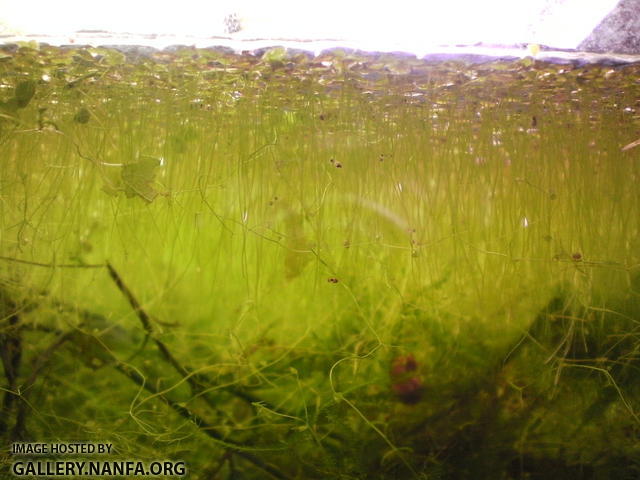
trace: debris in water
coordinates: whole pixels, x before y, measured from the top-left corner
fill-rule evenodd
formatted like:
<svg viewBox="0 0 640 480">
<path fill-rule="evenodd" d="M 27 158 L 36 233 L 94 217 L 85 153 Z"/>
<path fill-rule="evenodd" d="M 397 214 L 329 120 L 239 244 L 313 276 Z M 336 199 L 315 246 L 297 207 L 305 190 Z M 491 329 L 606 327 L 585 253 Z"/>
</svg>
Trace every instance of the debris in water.
<svg viewBox="0 0 640 480">
<path fill-rule="evenodd" d="M 621 151 L 626 151 L 636 147 L 640 145 L 640 139 L 638 139 L 630 143 L 623 147 L 622 147 Z"/>
</svg>

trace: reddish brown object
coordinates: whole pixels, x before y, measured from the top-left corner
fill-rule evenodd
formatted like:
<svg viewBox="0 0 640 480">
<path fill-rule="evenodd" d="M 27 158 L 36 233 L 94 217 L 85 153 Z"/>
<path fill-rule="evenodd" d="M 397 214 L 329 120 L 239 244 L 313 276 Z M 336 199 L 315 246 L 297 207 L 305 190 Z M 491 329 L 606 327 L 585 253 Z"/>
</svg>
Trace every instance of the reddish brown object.
<svg viewBox="0 0 640 480">
<path fill-rule="evenodd" d="M 391 382 L 392 382 L 391 388 L 398 399 L 405 404 L 416 404 L 421 400 L 424 388 L 421 378 L 417 373 L 418 364 L 415 358 L 411 353 L 406 355 L 397 357 L 392 361 L 390 373 Z"/>
<path fill-rule="evenodd" d="M 401 376 L 408 372 L 412 372 L 417 370 L 417 362 L 412 354 L 408 354 L 408 355 L 396 357 L 392 362 L 391 373 L 392 378 L 394 377 Z"/>
<path fill-rule="evenodd" d="M 399 400 L 403 403 L 411 405 L 418 403 L 421 400 L 423 392 L 423 386 L 419 377 L 412 377 L 402 382 L 393 384 L 392 389 Z"/>
</svg>

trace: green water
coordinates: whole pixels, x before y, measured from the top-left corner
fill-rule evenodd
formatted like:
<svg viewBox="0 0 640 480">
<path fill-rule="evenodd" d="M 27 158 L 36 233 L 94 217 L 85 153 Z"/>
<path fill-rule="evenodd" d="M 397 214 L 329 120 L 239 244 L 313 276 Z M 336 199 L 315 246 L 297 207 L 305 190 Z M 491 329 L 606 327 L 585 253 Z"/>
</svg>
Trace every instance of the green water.
<svg viewBox="0 0 640 480">
<path fill-rule="evenodd" d="M 0 337 L 3 367 L 0 442 L 112 442 L 117 452 L 112 458 L 186 461 L 190 478 L 429 479 L 637 478 L 640 473 L 639 323 L 640 319 L 640 147 L 623 148 L 640 137 L 639 67 L 549 65 L 533 61 L 471 65 L 456 63 L 427 64 L 416 59 L 336 51 L 314 59 L 273 49 L 261 57 L 189 49 L 133 59 L 111 50 L 25 46 L 0 53 Z M 5 470 L 17 459 L 2 451 Z"/>
</svg>

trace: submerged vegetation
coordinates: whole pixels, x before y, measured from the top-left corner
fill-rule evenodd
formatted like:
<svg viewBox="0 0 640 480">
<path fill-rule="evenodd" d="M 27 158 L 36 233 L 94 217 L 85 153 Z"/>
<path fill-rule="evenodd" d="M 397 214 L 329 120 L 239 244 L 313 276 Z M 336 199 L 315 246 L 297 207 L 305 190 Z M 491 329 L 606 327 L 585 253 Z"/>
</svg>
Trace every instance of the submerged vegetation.
<svg viewBox="0 0 640 480">
<path fill-rule="evenodd" d="M 640 67 L 551 65 L 532 61 L 471 65 L 453 62 L 427 63 L 408 56 L 335 51 L 317 57 L 276 49 L 250 54 L 184 48 L 144 54 L 111 49 L 4 46 L 0 58 L 0 343 L 3 376 L 0 442 L 113 442 L 118 458 L 185 460 L 190 478 L 385 479 L 436 479 L 639 478 L 640 457 L 640 149 L 631 145 L 640 135 Z M 1 463 L 7 471 L 13 459 L 4 449 Z"/>
</svg>

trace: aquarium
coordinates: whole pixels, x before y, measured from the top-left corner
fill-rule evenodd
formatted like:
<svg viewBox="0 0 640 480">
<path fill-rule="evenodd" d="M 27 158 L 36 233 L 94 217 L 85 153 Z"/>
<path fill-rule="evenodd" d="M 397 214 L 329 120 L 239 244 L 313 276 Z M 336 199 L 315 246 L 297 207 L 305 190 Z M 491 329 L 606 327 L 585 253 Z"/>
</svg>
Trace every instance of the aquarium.
<svg viewBox="0 0 640 480">
<path fill-rule="evenodd" d="M 88 474 L 129 478 L 143 474 L 200 479 L 631 479 L 640 476 L 640 71 L 640 64 L 547 63 L 531 55 L 507 61 L 422 60 L 411 55 L 376 53 L 337 48 L 314 55 L 281 47 L 239 52 L 223 48 L 124 49 L 18 43 L 0 49 L 0 346 L 3 369 L 0 419 L 1 473 L 35 477 Z"/>
</svg>

